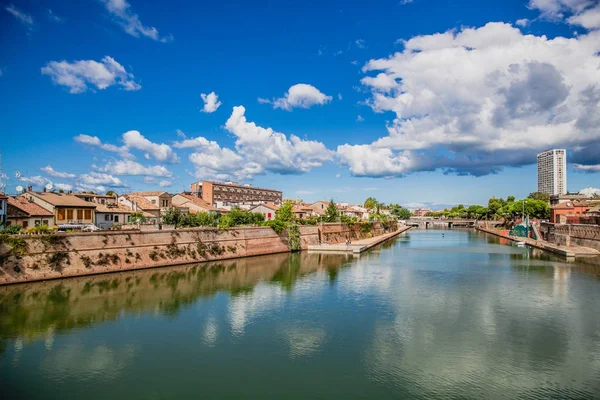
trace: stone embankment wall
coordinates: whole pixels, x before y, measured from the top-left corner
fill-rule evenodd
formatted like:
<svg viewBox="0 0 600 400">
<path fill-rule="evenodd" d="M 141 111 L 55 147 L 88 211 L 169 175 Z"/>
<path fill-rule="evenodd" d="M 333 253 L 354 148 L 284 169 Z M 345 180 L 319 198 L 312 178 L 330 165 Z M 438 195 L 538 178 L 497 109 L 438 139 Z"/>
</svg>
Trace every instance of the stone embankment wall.
<svg viewBox="0 0 600 400">
<path fill-rule="evenodd" d="M 164 231 L 142 231 L 136 230 L 87 233 L 62 233 L 38 236 L 20 235 L 0 235 L 0 284 L 5 284 L 131 270 L 261 255 L 289 252 L 287 233 L 278 236 L 270 227 L 240 227 L 235 229 L 201 228 L 180 229 Z M 383 230 L 379 223 L 373 223 L 367 228 L 365 224 L 350 226 L 346 224 L 323 224 L 319 226 L 299 226 L 301 249 L 307 249 L 309 244 L 344 242 L 348 237 L 352 240 L 382 234 Z"/>
<path fill-rule="evenodd" d="M 599 250 L 600 250 L 600 226 L 595 225 L 573 224 L 563 224 L 541 223 L 540 230 L 543 238 L 549 242 L 565 246 L 573 245 L 593 248 Z"/>
</svg>

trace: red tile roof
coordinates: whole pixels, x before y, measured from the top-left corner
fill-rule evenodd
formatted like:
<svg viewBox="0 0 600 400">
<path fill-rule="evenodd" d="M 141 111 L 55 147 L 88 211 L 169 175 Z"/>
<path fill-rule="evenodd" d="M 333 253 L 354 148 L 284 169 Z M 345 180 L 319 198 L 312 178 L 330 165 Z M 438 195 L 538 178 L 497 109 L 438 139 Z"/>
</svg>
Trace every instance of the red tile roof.
<svg viewBox="0 0 600 400">
<path fill-rule="evenodd" d="M 35 203 L 29 201 L 23 197 L 18 197 L 14 198 L 12 197 L 8 197 L 8 204 L 17 208 L 23 212 L 31 216 L 46 216 L 50 217 L 54 215 L 53 214 L 39 205 Z"/>
<path fill-rule="evenodd" d="M 140 195 L 132 194 L 128 194 L 124 195 L 124 197 L 133 202 L 137 204 L 138 207 L 142 210 L 160 210 L 160 208 L 144 197 Z"/>
<path fill-rule="evenodd" d="M 163 194 L 169 194 L 165 191 L 146 191 L 144 192 L 133 192 L 129 193 L 129 195 L 144 196 L 159 196 Z"/>
<path fill-rule="evenodd" d="M 180 193 L 181 194 L 177 194 L 174 196 L 180 196 L 190 201 L 199 207 L 203 208 L 210 211 L 217 211 L 217 209 L 202 199 L 197 196 L 193 195 Z"/>
</svg>

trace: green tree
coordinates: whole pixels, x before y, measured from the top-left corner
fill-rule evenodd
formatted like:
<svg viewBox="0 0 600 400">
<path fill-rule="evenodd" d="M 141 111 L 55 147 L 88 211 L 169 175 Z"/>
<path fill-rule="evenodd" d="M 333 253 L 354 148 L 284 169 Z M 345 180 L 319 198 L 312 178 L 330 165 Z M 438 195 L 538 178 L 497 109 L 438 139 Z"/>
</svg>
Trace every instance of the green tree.
<svg viewBox="0 0 600 400">
<path fill-rule="evenodd" d="M 171 207 L 166 211 L 162 217 L 162 223 L 168 225 L 173 225 L 176 227 L 180 226 L 181 224 L 184 220 L 184 216 L 179 208 Z"/>
<path fill-rule="evenodd" d="M 549 203 L 550 199 L 550 198 L 549 194 L 540 192 L 533 192 L 528 195 L 529 200 L 530 199 L 537 200 L 541 200 L 546 202 Z"/>
<path fill-rule="evenodd" d="M 365 200 L 364 204 L 364 208 L 368 209 L 366 210 L 371 210 L 376 209 L 379 203 L 378 202 L 374 197 L 369 197 Z"/>
<path fill-rule="evenodd" d="M 508 202 L 506 203 L 513 203 L 515 201 L 515 197 L 513 196 L 508 196 L 506 201 Z"/>
<path fill-rule="evenodd" d="M 326 213 L 324 217 L 325 221 L 328 222 L 336 222 L 338 218 L 339 214 L 335 203 L 332 198 L 327 206 Z"/>
<path fill-rule="evenodd" d="M 295 216 L 293 210 L 293 204 L 290 200 L 286 200 L 283 204 L 275 213 L 275 218 L 281 221 L 288 222 L 293 221 Z"/>
<path fill-rule="evenodd" d="M 109 190 L 106 192 L 106 196 L 113 196 L 113 197 L 117 196 L 117 193 L 116 192 L 112 190 Z"/>
<path fill-rule="evenodd" d="M 135 223 L 142 223 L 146 221 L 145 217 L 144 217 L 142 212 L 135 212 L 130 215 L 130 221 L 128 222 Z"/>
<path fill-rule="evenodd" d="M 397 207 L 399 208 L 392 208 L 391 211 L 394 216 L 399 219 L 404 220 L 411 218 L 412 215 L 411 211 L 406 208 L 402 207 Z"/>
</svg>

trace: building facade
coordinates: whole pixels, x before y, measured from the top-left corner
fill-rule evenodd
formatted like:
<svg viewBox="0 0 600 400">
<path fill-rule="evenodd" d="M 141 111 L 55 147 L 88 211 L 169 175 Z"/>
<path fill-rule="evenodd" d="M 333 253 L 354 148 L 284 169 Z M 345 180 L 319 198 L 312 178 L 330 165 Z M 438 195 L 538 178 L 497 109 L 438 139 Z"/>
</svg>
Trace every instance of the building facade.
<svg viewBox="0 0 600 400">
<path fill-rule="evenodd" d="M 241 185 L 231 182 L 227 182 L 223 183 L 206 181 L 191 183 L 191 192 L 201 198 L 207 203 L 213 206 L 238 206 L 244 204 L 250 204 L 271 203 L 277 205 L 282 205 L 282 192 L 270 189 L 254 187 L 250 185 Z"/>
<path fill-rule="evenodd" d="M 36 192 L 28 191 L 18 196 L 24 198 L 29 201 L 37 204 L 52 213 L 56 225 L 88 225 L 95 223 L 95 214 L 96 204 L 87 202 L 71 194 L 66 194 L 47 192 Z"/>
<path fill-rule="evenodd" d="M 256 206 L 255 206 L 249 210 L 251 212 L 262 213 L 267 221 L 275 219 L 275 214 L 279 208 L 279 207 L 272 204 L 261 204 Z"/>
<path fill-rule="evenodd" d="M 14 225 L 18 225 L 24 229 L 27 229 L 35 226 L 44 225 L 50 227 L 54 226 L 54 217 L 53 213 L 33 202 L 23 197 L 9 197 L 7 200 L 7 215 L 6 226 Z"/>
<path fill-rule="evenodd" d="M 546 193 L 550 195 L 562 195 L 567 193 L 567 168 L 566 149 L 554 149 L 537 154 L 537 161 L 538 183 L 538 192 Z"/>
<path fill-rule="evenodd" d="M 179 207 L 185 207 L 189 209 L 189 213 L 193 214 L 203 212 L 211 212 L 218 213 L 219 210 L 203 200 L 197 196 L 192 194 L 181 193 L 179 194 L 175 194 L 172 198 L 172 205 Z"/>
</svg>

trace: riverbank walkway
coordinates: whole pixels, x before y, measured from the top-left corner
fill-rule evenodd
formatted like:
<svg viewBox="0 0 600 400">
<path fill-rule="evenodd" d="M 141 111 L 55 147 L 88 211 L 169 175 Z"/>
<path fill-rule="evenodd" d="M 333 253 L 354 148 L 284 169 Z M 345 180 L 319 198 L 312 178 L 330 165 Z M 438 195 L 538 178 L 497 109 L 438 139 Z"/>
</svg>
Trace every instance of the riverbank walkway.
<svg viewBox="0 0 600 400">
<path fill-rule="evenodd" d="M 398 230 L 371 238 L 363 239 L 352 242 L 348 245 L 344 243 L 334 244 L 329 244 L 309 245 L 308 248 L 309 252 L 325 252 L 348 253 L 359 254 L 398 235 L 412 228 L 409 226 L 401 226 Z"/>
<path fill-rule="evenodd" d="M 592 248 L 576 246 L 561 246 L 542 240 L 537 240 L 530 238 L 512 236 L 500 232 L 496 230 L 480 227 L 475 228 L 479 231 L 491 234 L 503 238 L 516 242 L 523 242 L 527 245 L 561 255 L 568 258 L 596 256 L 600 255 L 599 251 Z"/>
</svg>

